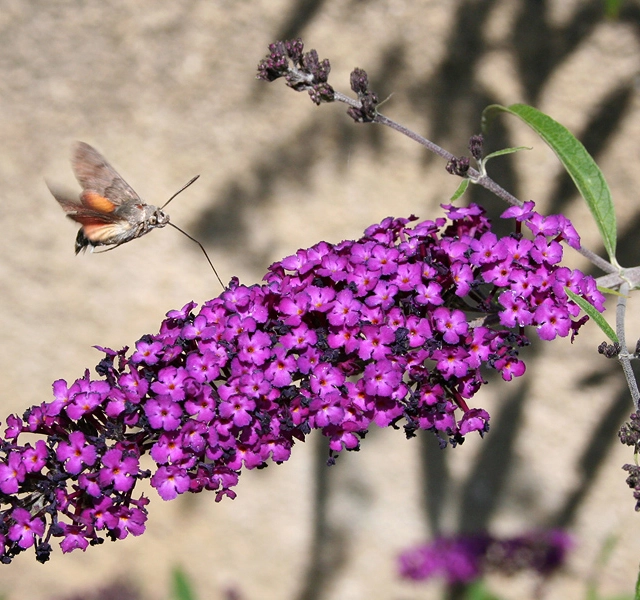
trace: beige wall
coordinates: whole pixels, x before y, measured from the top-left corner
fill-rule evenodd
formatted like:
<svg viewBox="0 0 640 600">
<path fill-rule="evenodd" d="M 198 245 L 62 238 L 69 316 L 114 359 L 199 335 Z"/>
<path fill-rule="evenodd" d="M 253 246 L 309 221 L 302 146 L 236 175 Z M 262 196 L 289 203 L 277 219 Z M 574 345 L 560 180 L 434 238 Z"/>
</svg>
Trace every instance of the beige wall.
<svg viewBox="0 0 640 600">
<path fill-rule="evenodd" d="M 75 230 L 46 190 L 44 179 L 74 187 L 68 157 L 70 142 L 80 139 L 98 147 L 147 201 L 159 205 L 196 173 L 202 178 L 171 204 L 171 219 L 204 242 L 223 280 L 237 274 L 244 283 L 258 282 L 269 263 L 322 239 L 333 242 L 359 236 L 365 227 L 389 215 L 434 218 L 459 183 L 444 171 L 444 164 L 394 132 L 353 124 L 342 105 L 316 107 L 281 84 L 255 81 L 255 66 L 282 31 L 298 34 L 332 62 L 331 84 L 346 93 L 351 68 L 366 68 L 381 98 L 393 94 L 381 111 L 461 155 L 469 136 L 479 130 L 480 110 L 488 103 L 530 102 L 582 136 L 591 135 L 617 202 L 621 228 L 632 251 L 637 247 L 640 117 L 636 77 L 640 60 L 640 33 L 629 21 L 607 22 L 577 1 L 534 2 L 515 1 L 373 0 L 368 2 L 200 1 L 85 2 L 2 0 L 0 7 L 0 391 L 3 417 L 49 399 L 52 380 L 75 379 L 100 359 L 93 344 L 118 348 L 157 328 L 165 312 L 192 299 L 201 302 L 221 291 L 197 247 L 173 230 L 161 230 L 104 255 L 73 256 Z M 631 592 L 640 556 L 640 521 L 620 466 L 633 458 L 614 438 L 620 416 L 611 408 L 624 389 L 621 373 L 594 351 L 602 336 L 590 323 L 572 346 L 565 339 L 534 349 L 526 376 L 516 384 L 492 383 L 476 402 L 492 411 L 494 427 L 485 440 L 474 439 L 445 455 L 453 478 L 439 523 L 444 531 L 456 530 L 464 496 L 468 512 L 493 510 L 491 531 L 507 535 L 550 523 L 566 508 L 578 543 L 566 573 L 550 584 L 548 598 L 581 597 L 598 552 L 610 534 L 620 535 L 601 583 L 606 594 Z M 0 570 L 0 592 L 10 600 L 79 594 L 117 578 L 135 580 L 147 598 L 166 598 L 170 567 L 179 562 L 194 578 L 200 598 L 221 598 L 225 587 L 236 587 L 246 600 L 298 599 L 309 564 L 315 489 L 313 440 L 296 448 L 288 464 L 242 475 L 238 499 L 215 504 L 211 493 L 164 502 L 151 490 L 150 518 L 146 535 L 64 556 L 58 549 L 45 567 L 26 554 Z M 430 535 L 424 496 L 440 489 L 442 481 L 421 479 L 422 443 L 387 430 L 371 432 L 360 453 L 342 457 L 328 473 L 330 552 L 338 560 L 325 599 L 438 598 L 438 586 L 412 586 L 398 582 L 394 569 L 397 551 Z M 535 199 L 543 210 L 561 210 L 574 219 L 588 248 L 599 250 L 598 234 L 572 190 L 558 192 L 559 165 L 551 152 L 517 122 L 504 120 L 492 143 L 534 146 L 533 150 L 490 166 L 490 171 L 522 199 Z M 522 599 L 532 594 L 532 578 L 491 579 L 492 589 Z M 603 444 L 600 469 L 579 466 L 584 452 Z M 498 496 L 492 474 L 504 472 L 508 457 L 510 469 Z M 597 429 L 611 409 L 614 428 L 604 435 Z M 630 315 L 629 337 L 635 339 L 639 320 Z M 585 265 L 570 253 L 571 266 Z M 602 374 L 598 387 L 588 378 Z"/>
</svg>

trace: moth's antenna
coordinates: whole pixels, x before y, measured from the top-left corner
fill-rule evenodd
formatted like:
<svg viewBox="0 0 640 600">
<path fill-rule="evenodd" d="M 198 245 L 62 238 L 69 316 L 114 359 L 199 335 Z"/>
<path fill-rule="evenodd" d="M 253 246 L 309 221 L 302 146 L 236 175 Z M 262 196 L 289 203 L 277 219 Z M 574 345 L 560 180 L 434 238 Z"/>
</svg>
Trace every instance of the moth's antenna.
<svg viewBox="0 0 640 600">
<path fill-rule="evenodd" d="M 160 210 L 164 209 L 172 200 L 191 185 L 201 176 L 197 175 L 194 177 L 186 184 L 179 190 L 171 196 L 167 202 L 161 207 L 160 206 Z"/>
<path fill-rule="evenodd" d="M 188 234 L 183 230 L 171 222 L 166 223 L 171 226 L 180 232 L 198 245 L 204 254 L 208 262 L 221 285 L 225 290 L 226 288 L 215 268 L 206 251 L 202 244 L 199 241 Z M 189 185 L 194 182 L 197 177 L 184 187 L 186 188 Z"/>
</svg>

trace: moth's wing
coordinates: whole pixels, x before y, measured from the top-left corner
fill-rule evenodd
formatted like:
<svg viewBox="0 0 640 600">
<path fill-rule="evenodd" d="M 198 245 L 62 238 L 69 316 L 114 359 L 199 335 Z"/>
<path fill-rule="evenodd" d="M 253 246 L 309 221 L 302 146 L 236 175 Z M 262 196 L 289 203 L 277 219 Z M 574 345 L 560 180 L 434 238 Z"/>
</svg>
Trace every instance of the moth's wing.
<svg viewBox="0 0 640 600">
<path fill-rule="evenodd" d="M 117 206 L 127 202 L 144 203 L 138 195 L 95 148 L 83 142 L 77 142 L 74 147 L 72 155 L 72 167 L 75 175 L 83 190 L 81 201 L 88 206 L 97 210 L 101 210 L 94 202 L 100 202 L 99 198 L 105 199 L 105 201 Z M 109 213 L 115 209 L 101 208 Z"/>
<path fill-rule="evenodd" d="M 54 197 L 63 209 L 67 214 L 74 213 L 79 210 L 83 206 L 76 200 L 71 198 L 70 194 L 61 191 L 52 186 L 47 180 L 45 182 L 50 192 Z"/>
<path fill-rule="evenodd" d="M 51 193 L 61 206 L 69 218 L 81 224 L 83 232 L 88 241 L 95 243 L 109 244 L 111 239 L 120 238 L 132 229 L 132 224 L 113 213 L 115 206 L 106 199 L 93 192 L 83 192 L 83 203 L 74 200 L 68 195 L 53 188 L 47 184 Z"/>
<path fill-rule="evenodd" d="M 99 218 L 106 222 L 115 220 L 121 218 L 113 214 L 116 208 L 115 204 L 111 202 L 106 198 L 93 191 L 84 191 L 80 197 L 80 201 L 73 199 L 70 194 L 63 192 L 52 186 L 47 181 L 47 185 L 51 193 L 69 217 L 77 221 L 76 216 L 82 217 L 87 216 Z"/>
</svg>

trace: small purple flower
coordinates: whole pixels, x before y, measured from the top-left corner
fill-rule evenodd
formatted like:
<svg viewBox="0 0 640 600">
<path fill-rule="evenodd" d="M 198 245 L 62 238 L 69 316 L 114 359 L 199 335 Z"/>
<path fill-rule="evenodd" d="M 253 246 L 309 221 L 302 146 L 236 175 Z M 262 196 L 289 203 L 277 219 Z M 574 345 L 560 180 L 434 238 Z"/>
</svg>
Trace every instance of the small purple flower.
<svg viewBox="0 0 640 600">
<path fill-rule="evenodd" d="M 86 385 L 80 385 L 81 391 L 73 395 L 72 400 L 66 407 L 66 413 L 71 419 L 76 420 L 86 414 L 92 413 L 106 398 L 110 390 L 109 383 L 102 381 L 91 382 Z M 74 385 L 83 382 L 82 379 Z M 75 385 L 71 389 L 73 392 Z M 88 379 L 88 372 L 86 376 Z"/>
<path fill-rule="evenodd" d="M 216 400 L 213 396 L 213 391 L 211 387 L 203 387 L 199 393 L 185 402 L 185 411 L 197 421 L 202 422 L 209 422 L 213 420 L 215 413 Z"/>
<path fill-rule="evenodd" d="M 162 465 L 169 463 L 177 463 L 183 460 L 187 455 L 183 449 L 181 436 L 176 432 L 171 431 L 161 434 L 157 441 L 150 450 L 151 457 L 157 464 Z"/>
<path fill-rule="evenodd" d="M 474 431 L 486 432 L 488 428 L 489 414 L 485 411 L 481 409 L 471 409 L 464 414 L 459 424 L 460 431 L 462 435 L 466 435 L 471 432 Z"/>
<path fill-rule="evenodd" d="M 500 313 L 500 322 L 507 327 L 521 327 L 532 324 L 533 316 L 528 309 L 528 305 L 525 301 L 525 299 L 511 291 L 505 291 L 500 295 L 499 300 L 500 304 L 505 308 Z"/>
<path fill-rule="evenodd" d="M 69 436 L 69 443 L 61 441 L 56 450 L 56 458 L 61 462 L 65 463 L 65 467 L 68 472 L 74 475 L 80 473 L 84 465 L 91 466 L 96 463 L 97 453 L 95 446 L 86 444 L 86 439 L 84 433 L 79 432 L 72 432 Z"/>
<path fill-rule="evenodd" d="M 371 256 L 367 261 L 367 267 L 373 271 L 380 270 L 383 275 L 391 275 L 397 272 L 398 266 L 397 262 L 399 257 L 399 253 L 397 249 L 381 245 L 377 245 L 372 248 Z"/>
<path fill-rule="evenodd" d="M 121 389 L 129 400 L 136 403 L 140 401 L 147 393 L 149 388 L 149 384 L 136 370 L 132 369 L 129 371 L 121 374 L 118 379 L 118 383 Z"/>
<path fill-rule="evenodd" d="M 506 381 L 511 381 L 513 377 L 518 377 L 524 374 L 526 367 L 524 362 L 512 356 L 507 356 L 495 361 L 495 368 L 501 372 L 502 378 Z"/>
<path fill-rule="evenodd" d="M 21 454 L 16 451 L 9 453 L 7 462 L 0 463 L 0 491 L 6 494 L 13 494 L 18 492 L 20 485 L 25 479 L 27 471 L 25 466 L 22 461 Z"/>
<path fill-rule="evenodd" d="M 183 321 L 187 319 L 192 311 L 197 305 L 195 302 L 191 301 L 186 304 L 179 310 L 171 310 L 166 313 L 168 319 L 179 321 Z"/>
<path fill-rule="evenodd" d="M 344 289 L 337 294 L 332 310 L 327 315 L 327 319 L 330 324 L 334 326 L 343 326 L 352 327 L 356 325 L 360 318 L 360 310 L 362 306 L 361 302 L 356 300 L 353 293 L 350 289 Z"/>
<path fill-rule="evenodd" d="M 450 311 L 447 308 L 441 307 L 434 310 L 433 315 L 435 329 L 443 334 L 444 341 L 450 344 L 457 344 L 462 336 L 466 335 L 468 330 L 468 324 L 463 312 L 459 310 Z"/>
<path fill-rule="evenodd" d="M 491 264 L 497 261 L 501 261 L 506 258 L 506 254 L 501 246 L 498 246 L 498 237 L 492 232 L 486 232 L 478 239 L 472 239 L 469 245 L 471 252 L 469 258 L 469 263 L 477 267 L 486 264 Z"/>
<path fill-rule="evenodd" d="M 183 327 L 181 331 L 181 337 L 186 340 L 197 339 L 207 340 L 216 335 L 217 331 L 216 327 L 209 325 L 208 318 L 204 315 L 199 315 L 191 322 L 187 322 Z"/>
<path fill-rule="evenodd" d="M 421 272 L 421 265 L 416 263 L 404 263 L 399 265 L 395 274 L 390 281 L 402 292 L 407 292 L 413 290 L 415 287 L 416 282 L 420 280 Z"/>
<path fill-rule="evenodd" d="M 140 339 L 136 344 L 136 352 L 132 355 L 131 360 L 134 363 L 143 363 L 150 366 L 155 364 L 158 362 L 160 353 L 163 351 L 163 345 L 160 341 L 148 342 Z"/>
<path fill-rule="evenodd" d="M 344 418 L 344 412 L 342 397 L 337 391 L 333 391 L 321 398 L 317 398 L 311 402 L 310 409 L 314 415 L 313 422 L 316 427 L 325 427 L 330 424 L 338 424 L 342 422 Z"/>
<path fill-rule="evenodd" d="M 34 448 L 27 444 L 22 454 L 22 462 L 25 467 L 27 473 L 39 473 L 45 466 L 49 455 L 47 447 L 44 440 L 37 440 Z"/>
<path fill-rule="evenodd" d="M 309 307 L 311 311 L 326 312 L 332 308 L 336 293 L 332 288 L 326 287 L 321 288 L 311 285 L 306 288 L 306 292 L 309 297 Z"/>
<path fill-rule="evenodd" d="M 536 323 L 538 324 L 537 330 L 540 338 L 549 341 L 554 339 L 558 336 L 565 337 L 571 329 L 571 321 L 566 310 L 547 299 L 542 302 L 537 308 L 534 314 Z"/>
<path fill-rule="evenodd" d="M 358 353 L 359 357 L 363 360 L 371 359 L 378 360 L 383 359 L 392 352 L 390 346 L 395 340 L 395 334 L 391 328 L 386 326 L 378 327 L 371 325 L 364 325 L 361 329 L 361 334 L 363 338 L 360 343 Z"/>
<path fill-rule="evenodd" d="M 123 539 L 127 537 L 129 533 L 135 536 L 141 535 L 145 530 L 146 512 L 140 508 L 135 507 L 133 508 L 121 506 L 115 514 L 118 519 L 117 523 L 112 529 L 118 539 Z"/>
<path fill-rule="evenodd" d="M 157 380 L 151 384 L 151 390 L 158 395 L 166 395 L 174 401 L 184 400 L 185 396 L 184 384 L 185 380 L 188 376 L 187 370 L 181 367 L 166 367 L 158 371 Z"/>
<path fill-rule="evenodd" d="M 296 371 L 296 360 L 294 356 L 288 355 L 283 347 L 276 347 L 273 351 L 272 359 L 270 363 L 266 368 L 264 372 L 266 378 L 273 386 L 281 388 L 291 384 L 293 375 Z"/>
<path fill-rule="evenodd" d="M 313 393 L 321 397 L 332 392 L 344 383 L 345 377 L 343 373 L 338 369 L 326 363 L 321 363 L 313 369 L 310 375 L 310 386 Z"/>
<path fill-rule="evenodd" d="M 395 285 L 388 282 L 378 281 L 372 293 L 364 302 L 370 307 L 379 306 L 383 309 L 388 309 L 394 305 L 396 295 L 398 291 L 398 287 Z"/>
<path fill-rule="evenodd" d="M 284 348 L 288 350 L 301 350 L 314 345 L 317 341 L 317 336 L 316 332 L 309 328 L 306 324 L 302 323 L 302 324 L 281 337 L 280 341 Z"/>
<path fill-rule="evenodd" d="M 279 309 L 285 316 L 284 323 L 291 326 L 298 326 L 302 322 L 302 318 L 307 312 L 310 300 L 309 295 L 305 292 L 296 293 L 292 298 L 286 296 L 280 300 Z"/>
<path fill-rule="evenodd" d="M 118 522 L 117 517 L 113 514 L 112 509 L 114 503 L 112 499 L 108 497 L 103 497 L 91 508 L 85 509 L 82 514 L 82 520 L 85 522 L 91 522 L 95 528 L 99 530 L 106 529 L 111 530 L 115 528 Z"/>
<path fill-rule="evenodd" d="M 9 527 L 8 538 L 16 542 L 20 548 L 26 549 L 34 545 L 36 536 L 41 537 L 44 533 L 45 525 L 42 519 L 33 517 L 29 512 L 23 508 L 15 508 L 11 513 L 14 524 Z"/>
<path fill-rule="evenodd" d="M 535 203 L 532 201 L 525 201 L 522 206 L 512 206 L 503 212 L 501 216 L 502 219 L 514 218 L 518 221 L 528 221 L 535 215 L 534 210 Z"/>
<path fill-rule="evenodd" d="M 348 263 L 346 257 L 331 254 L 323 256 L 321 263 L 321 267 L 317 269 L 318 274 L 323 277 L 327 277 L 336 282 L 343 281 L 346 277 L 346 273 L 345 269 Z"/>
<path fill-rule="evenodd" d="M 469 357 L 469 353 L 465 348 L 457 347 L 448 347 L 441 350 L 435 350 L 432 354 L 432 358 L 437 361 L 437 369 L 446 381 L 457 378 L 461 378 L 467 375 L 469 368 L 469 364 L 467 361 Z"/>
<path fill-rule="evenodd" d="M 474 280 L 473 272 L 471 266 L 468 264 L 457 262 L 452 264 L 451 272 L 455 286 L 455 294 L 460 297 L 463 297 L 468 295 Z"/>
<path fill-rule="evenodd" d="M 258 331 L 251 336 L 244 334 L 239 338 L 239 347 L 238 358 L 243 362 L 259 366 L 265 363 L 268 359 L 271 353 L 271 340 L 268 334 Z"/>
<path fill-rule="evenodd" d="M 432 281 L 425 285 L 419 282 L 416 286 L 417 295 L 416 296 L 416 302 L 424 305 L 439 306 L 444 302 L 440 294 L 442 289 L 441 285 Z"/>
<path fill-rule="evenodd" d="M 99 472 L 99 481 L 101 486 L 113 484 L 115 490 L 122 492 L 129 491 L 133 486 L 135 482 L 134 477 L 138 472 L 138 459 L 132 456 L 124 457 L 122 451 L 114 448 L 106 452 L 102 458 L 102 467 Z"/>
<path fill-rule="evenodd" d="M 248 425 L 252 422 L 253 418 L 252 412 L 255 408 L 255 402 L 241 395 L 234 395 L 219 404 L 218 411 L 221 417 L 225 419 L 230 419 L 235 426 L 242 427 Z"/>
<path fill-rule="evenodd" d="M 195 380 L 201 383 L 207 383 L 215 380 L 220 373 L 220 361 L 218 356 L 214 352 L 206 351 L 204 352 L 193 352 L 187 356 L 186 367 L 186 373 Z"/>
<path fill-rule="evenodd" d="M 174 499 L 180 494 L 184 493 L 189 490 L 189 484 L 190 480 L 186 470 L 175 466 L 163 466 L 158 469 L 152 478 L 151 482 L 158 492 L 161 498 L 166 501 Z"/>
<path fill-rule="evenodd" d="M 55 381 L 53 384 L 53 389 L 54 401 L 49 404 L 47 408 L 47 414 L 50 416 L 57 416 L 61 411 L 65 407 L 71 402 L 71 397 L 72 395 L 65 380 L 60 379 Z"/>
<path fill-rule="evenodd" d="M 377 361 L 369 364 L 365 369 L 363 376 L 365 382 L 365 390 L 367 394 L 374 396 L 390 397 L 399 387 L 402 379 L 402 371 L 395 364 L 387 360 L 381 359 Z"/>
<path fill-rule="evenodd" d="M 85 551 L 88 546 L 90 541 L 88 538 L 86 528 L 84 525 L 74 524 L 76 525 L 68 524 L 63 522 L 60 525 L 64 538 L 60 545 L 63 553 L 67 553 L 73 550 L 78 549 Z"/>
<path fill-rule="evenodd" d="M 172 431 L 178 428 L 180 424 L 183 410 L 180 405 L 169 396 L 158 396 L 155 398 L 150 398 L 146 403 L 144 409 L 149 422 L 150 426 L 155 429 L 167 431 Z"/>
</svg>

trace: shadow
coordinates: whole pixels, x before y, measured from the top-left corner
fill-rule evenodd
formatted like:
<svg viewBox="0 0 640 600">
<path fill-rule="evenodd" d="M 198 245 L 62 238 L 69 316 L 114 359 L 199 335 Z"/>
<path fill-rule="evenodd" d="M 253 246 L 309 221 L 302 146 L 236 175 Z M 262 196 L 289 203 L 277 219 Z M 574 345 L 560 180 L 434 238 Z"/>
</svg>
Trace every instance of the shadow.
<svg viewBox="0 0 640 600">
<path fill-rule="evenodd" d="M 514 450 L 522 425 L 522 413 L 527 402 L 531 400 L 528 394 L 529 386 L 526 381 L 511 396 L 505 399 L 496 416 L 492 418 L 490 431 L 485 437 L 479 455 L 470 471 L 469 477 L 463 487 L 458 524 L 458 533 L 471 533 L 488 529 L 503 497 L 503 492 L 511 474 L 511 470 L 515 456 Z"/>
<path fill-rule="evenodd" d="M 623 265 L 628 266 L 632 266 L 640 264 L 640 246 L 638 243 L 638 232 L 640 229 L 640 214 L 636 214 L 633 218 L 629 219 L 623 224 L 619 224 L 620 231 L 618 237 L 617 251 L 619 258 L 619 262 Z"/>
<path fill-rule="evenodd" d="M 336 467 L 328 468 L 327 461 L 329 454 L 329 439 L 323 436 L 315 435 L 314 460 L 313 466 L 315 486 L 311 540 L 306 571 L 302 579 L 303 583 L 300 592 L 296 595 L 297 600 L 317 600 L 325 597 L 330 582 L 343 571 L 347 563 L 346 557 L 347 551 L 346 534 L 338 529 L 332 526 L 328 516 L 328 506 L 331 490 L 329 482 L 330 472 Z"/>
<path fill-rule="evenodd" d="M 548 527 L 569 528 L 575 521 L 580 507 L 595 483 L 599 472 L 611 450 L 619 443 L 617 433 L 623 423 L 633 410 L 628 390 L 625 386 L 622 390 L 612 401 L 608 409 L 601 411 L 599 421 L 590 439 L 586 441 L 582 454 L 575 469 L 579 476 L 579 480 L 573 490 L 565 500 L 561 508 L 549 520 Z M 623 472 L 620 464 L 620 478 L 627 479 Z M 628 495 L 630 505 L 633 499 L 631 490 Z M 629 457 L 631 461 L 632 454 L 630 451 Z"/>
<path fill-rule="evenodd" d="M 281 180 L 286 180 L 289 185 L 299 187 L 302 192 L 309 184 L 310 172 L 318 158 L 319 138 L 324 135 L 324 130 L 314 120 L 302 129 L 291 134 L 286 140 L 276 147 L 241 180 L 231 180 L 226 184 L 226 189 L 211 207 L 202 212 L 194 229 L 196 238 L 206 240 L 207 244 L 222 248 L 234 247 L 243 249 L 243 254 L 246 264 L 253 266 L 264 266 L 265 257 L 250 252 L 249 234 L 252 229 L 246 225 L 251 222 L 253 212 L 260 209 L 271 202 L 275 188 Z M 301 151 L 301 145 L 306 149 Z"/>
<path fill-rule="evenodd" d="M 583 43 L 592 33 L 594 28 L 603 21 L 603 8 L 601 2 L 594 0 L 581 3 L 565 26 L 552 25 L 550 17 L 550 3 L 545 0 L 529 0 L 521 4 L 521 10 L 515 22 L 511 44 L 518 66 L 518 75 L 525 91 L 524 102 L 535 106 L 545 85 L 559 65 Z"/>
<path fill-rule="evenodd" d="M 447 460 L 447 453 L 441 449 L 435 436 L 430 432 L 420 431 L 418 435 L 420 446 L 420 462 L 422 481 L 422 503 L 432 537 L 437 537 L 444 534 L 442 526 L 444 511 L 447 505 L 447 500 L 451 494 L 451 476 Z"/>
<path fill-rule="evenodd" d="M 325 4 L 325 0 L 297 0 L 291 3 L 288 17 L 282 25 L 279 32 L 273 40 L 287 40 L 294 39 L 303 35 L 303 30 L 313 19 L 320 11 Z"/>
<path fill-rule="evenodd" d="M 462 137 L 457 138 L 458 142 L 463 141 L 466 152 L 466 141 L 479 127 L 479 115 L 472 115 L 470 109 L 473 104 L 477 90 L 473 89 L 474 72 L 484 51 L 483 31 L 486 23 L 496 3 L 495 0 L 486 0 L 480 3 L 473 0 L 462 0 L 458 5 L 451 29 L 450 38 L 443 44 L 447 51 L 433 75 L 421 81 L 419 80 L 410 85 L 406 92 L 417 116 L 426 116 L 425 128 L 429 128 L 429 139 L 440 145 L 447 140 L 454 130 L 462 132 Z M 461 152 L 456 144 L 452 142 L 450 151 L 458 156 Z M 426 154 L 426 160 L 441 160 L 430 154 Z M 471 128 L 467 127 L 469 123 L 473 123 Z"/>
</svg>

